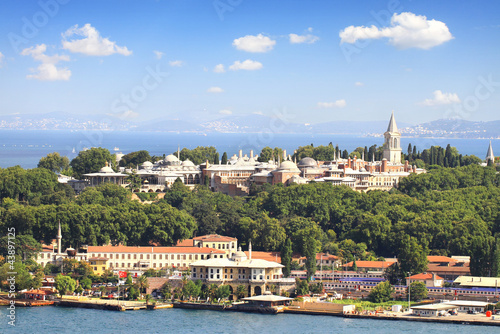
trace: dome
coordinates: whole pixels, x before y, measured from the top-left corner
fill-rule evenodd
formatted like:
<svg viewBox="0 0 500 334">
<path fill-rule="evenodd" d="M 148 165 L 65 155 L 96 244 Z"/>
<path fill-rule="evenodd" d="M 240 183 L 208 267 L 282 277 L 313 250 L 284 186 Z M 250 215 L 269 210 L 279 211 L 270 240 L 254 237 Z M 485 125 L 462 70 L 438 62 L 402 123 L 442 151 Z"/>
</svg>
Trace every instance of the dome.
<svg viewBox="0 0 500 334">
<path fill-rule="evenodd" d="M 305 157 L 299 161 L 298 166 L 300 168 L 318 168 L 318 165 L 315 159 L 309 157 Z"/>
<path fill-rule="evenodd" d="M 297 166 L 291 161 L 285 161 L 281 163 L 278 169 L 281 170 L 297 170 Z"/>
<path fill-rule="evenodd" d="M 239 261 L 244 261 L 248 259 L 246 255 L 241 249 L 241 247 L 239 247 L 237 252 L 234 253 L 232 257 L 234 261 L 241 262 Z"/>
<path fill-rule="evenodd" d="M 153 166 L 152 162 L 148 161 L 146 161 L 142 163 L 142 167 L 149 167 Z"/>
<path fill-rule="evenodd" d="M 107 161 L 105 165 L 105 166 L 100 169 L 99 172 L 100 173 L 114 173 L 113 169 L 110 166 L 109 168 Z"/>
<path fill-rule="evenodd" d="M 182 161 L 182 166 L 187 167 L 195 167 L 194 163 L 188 159 L 186 160 L 183 162 Z"/>
<path fill-rule="evenodd" d="M 164 160 L 164 162 L 176 162 L 180 160 L 175 156 L 176 155 L 171 154 L 167 156 L 166 156 Z"/>
</svg>

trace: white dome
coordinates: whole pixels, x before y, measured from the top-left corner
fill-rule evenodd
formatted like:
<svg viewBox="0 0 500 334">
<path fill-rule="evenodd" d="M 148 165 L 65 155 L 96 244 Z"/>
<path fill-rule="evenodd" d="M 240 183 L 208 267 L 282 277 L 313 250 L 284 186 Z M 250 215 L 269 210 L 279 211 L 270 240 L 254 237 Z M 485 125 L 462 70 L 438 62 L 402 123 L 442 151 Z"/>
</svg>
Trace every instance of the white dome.
<svg viewBox="0 0 500 334">
<path fill-rule="evenodd" d="M 281 163 L 278 169 L 281 170 L 297 170 L 297 166 L 291 161 L 285 161 Z"/>
<path fill-rule="evenodd" d="M 166 156 L 164 160 L 166 162 L 178 162 L 179 160 L 175 155 L 171 154 L 167 156 Z"/>
<path fill-rule="evenodd" d="M 298 164 L 298 167 L 307 168 L 318 168 L 318 164 L 315 159 L 308 157 L 304 157 L 306 158 L 301 159 Z"/>
<path fill-rule="evenodd" d="M 114 173 L 114 171 L 110 166 L 109 168 L 107 161 L 105 166 L 101 168 L 99 172 L 102 173 Z"/>
<path fill-rule="evenodd" d="M 184 160 L 186 161 L 182 162 L 182 166 L 187 167 L 195 167 L 194 163 L 188 159 L 189 160 Z"/>
<path fill-rule="evenodd" d="M 149 161 L 144 161 L 146 162 L 143 162 L 142 166 L 145 167 L 149 167 L 153 165 L 153 163 Z"/>
</svg>

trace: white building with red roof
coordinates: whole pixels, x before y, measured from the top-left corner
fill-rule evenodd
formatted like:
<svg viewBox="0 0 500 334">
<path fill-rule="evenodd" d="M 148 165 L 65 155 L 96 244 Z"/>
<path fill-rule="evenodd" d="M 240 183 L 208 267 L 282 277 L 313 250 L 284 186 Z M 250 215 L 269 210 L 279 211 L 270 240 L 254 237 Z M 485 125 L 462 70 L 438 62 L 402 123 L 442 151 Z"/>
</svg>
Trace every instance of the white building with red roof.
<svg viewBox="0 0 500 334">
<path fill-rule="evenodd" d="M 406 277 L 406 282 L 407 286 L 414 282 L 423 282 L 428 288 L 435 287 L 442 287 L 444 283 L 444 279 L 441 277 L 435 274 L 431 273 L 422 273 L 414 275 L 413 275 L 409 277 Z"/>
</svg>

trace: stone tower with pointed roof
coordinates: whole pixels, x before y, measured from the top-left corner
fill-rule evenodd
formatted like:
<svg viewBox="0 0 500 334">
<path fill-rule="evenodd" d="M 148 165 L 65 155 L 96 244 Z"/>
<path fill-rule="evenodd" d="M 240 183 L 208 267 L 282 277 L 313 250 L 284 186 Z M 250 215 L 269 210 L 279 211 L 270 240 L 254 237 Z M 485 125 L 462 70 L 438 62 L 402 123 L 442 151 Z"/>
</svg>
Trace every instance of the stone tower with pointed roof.
<svg viewBox="0 0 500 334">
<path fill-rule="evenodd" d="M 385 139 L 384 146 L 383 154 L 383 158 L 387 159 L 387 161 L 393 164 L 401 164 L 401 156 L 402 150 L 400 144 L 401 135 L 398 131 L 394 115 L 394 112 L 392 112 L 389 124 L 387 130 L 384 134 Z"/>
<path fill-rule="evenodd" d="M 487 165 L 490 159 L 493 163 L 495 162 L 495 158 L 492 147 L 491 140 L 490 141 L 486 157 L 486 163 Z"/>
</svg>

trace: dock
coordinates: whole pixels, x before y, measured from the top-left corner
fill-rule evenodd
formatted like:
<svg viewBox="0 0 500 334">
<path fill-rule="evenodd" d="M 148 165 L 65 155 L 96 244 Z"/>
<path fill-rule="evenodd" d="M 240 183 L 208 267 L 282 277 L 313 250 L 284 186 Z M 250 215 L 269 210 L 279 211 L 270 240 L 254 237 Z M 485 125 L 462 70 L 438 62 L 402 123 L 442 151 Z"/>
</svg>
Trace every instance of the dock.
<svg viewBox="0 0 500 334">
<path fill-rule="evenodd" d="M 56 303 L 56 305 L 66 307 L 75 307 L 95 309 L 110 310 L 120 311 L 139 310 L 144 310 L 148 308 L 145 302 L 133 301 L 129 301 L 109 299 L 93 299 L 85 297 L 67 296 L 63 296 L 60 301 Z"/>
</svg>

